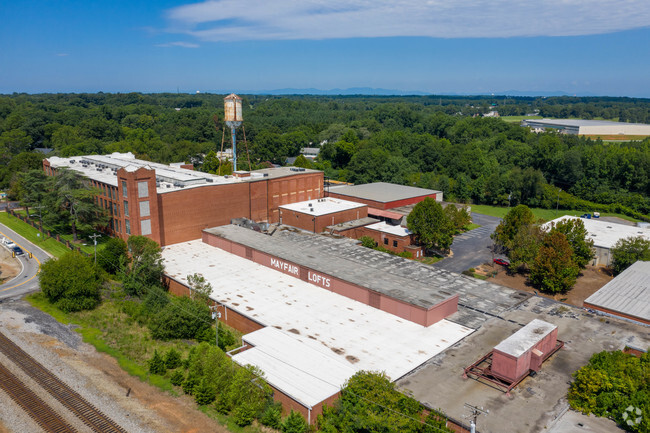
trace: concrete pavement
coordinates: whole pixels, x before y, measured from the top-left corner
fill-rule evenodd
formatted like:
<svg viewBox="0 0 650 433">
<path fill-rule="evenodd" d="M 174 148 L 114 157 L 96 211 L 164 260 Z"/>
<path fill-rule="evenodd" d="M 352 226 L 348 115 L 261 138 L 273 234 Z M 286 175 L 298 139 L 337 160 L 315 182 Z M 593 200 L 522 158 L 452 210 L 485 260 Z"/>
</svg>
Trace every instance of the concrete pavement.
<svg viewBox="0 0 650 433">
<path fill-rule="evenodd" d="M 22 265 L 22 270 L 20 274 L 11 280 L 0 285 L 0 301 L 7 298 L 19 297 L 27 293 L 35 291 L 39 289 L 39 284 L 37 275 L 40 270 L 40 264 L 53 257 L 43 250 L 27 240 L 3 224 L 0 224 L 0 238 L 4 237 L 11 240 L 25 251 L 25 254 L 18 257 Z M 29 258 L 30 251 L 34 257 Z M 1 249 L 5 246 L 0 246 Z"/>
</svg>

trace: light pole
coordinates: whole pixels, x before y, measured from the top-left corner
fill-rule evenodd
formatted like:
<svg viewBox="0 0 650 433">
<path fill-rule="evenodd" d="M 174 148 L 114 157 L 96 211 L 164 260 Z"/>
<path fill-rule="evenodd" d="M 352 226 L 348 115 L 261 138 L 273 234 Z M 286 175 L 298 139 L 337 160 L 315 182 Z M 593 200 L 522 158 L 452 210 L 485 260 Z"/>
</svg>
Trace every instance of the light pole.
<svg viewBox="0 0 650 433">
<path fill-rule="evenodd" d="M 96 252 L 97 242 L 97 238 L 101 237 L 101 235 L 96 233 L 94 234 L 89 236 L 89 238 L 92 238 L 94 243 L 94 260 L 96 266 L 96 257 L 97 259 Z"/>
</svg>

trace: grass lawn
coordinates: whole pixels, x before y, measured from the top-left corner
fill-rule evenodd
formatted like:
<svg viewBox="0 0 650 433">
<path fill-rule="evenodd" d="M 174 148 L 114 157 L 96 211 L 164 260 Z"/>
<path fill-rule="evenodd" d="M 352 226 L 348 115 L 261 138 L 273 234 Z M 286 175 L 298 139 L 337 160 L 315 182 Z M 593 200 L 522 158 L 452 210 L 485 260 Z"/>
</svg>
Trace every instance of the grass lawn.
<svg viewBox="0 0 650 433">
<path fill-rule="evenodd" d="M 512 122 L 512 123 L 516 122 L 520 122 L 525 119 L 541 119 L 544 117 L 540 116 L 500 116 L 500 120 L 501 119 L 507 122 Z"/>
<path fill-rule="evenodd" d="M 0 212 L 0 222 L 13 230 L 34 244 L 56 257 L 60 257 L 70 251 L 66 246 L 52 238 L 44 239 L 44 236 L 39 231 L 39 230 L 24 222 L 4 212 Z"/>
<path fill-rule="evenodd" d="M 536 218 L 548 221 L 566 215 L 579 216 L 585 213 L 584 211 L 568 210 L 558 210 L 556 214 L 556 209 L 531 208 L 532 211 Z M 503 218 L 509 210 L 509 208 L 485 205 L 471 205 L 472 212 L 481 214 Z M 626 220 L 636 222 L 638 220 L 626 215 L 610 213 L 601 213 L 601 216 L 606 216 L 617 217 Z"/>
<path fill-rule="evenodd" d="M 465 232 L 473 230 L 482 226 L 479 225 L 474 223 L 471 223 L 469 224 L 463 228 Z"/>
<path fill-rule="evenodd" d="M 47 251 L 55 257 L 59 257 L 70 251 L 65 245 L 58 242 L 52 238 L 44 239 L 43 234 L 40 234 L 39 230 L 11 215 L 5 212 L 0 212 L 0 223 L 4 224 L 41 248 Z M 84 246 L 81 242 L 74 245 L 81 247 L 82 251 L 88 254 L 94 254 L 94 247 L 89 239 Z M 100 251 L 104 246 L 103 244 L 111 237 L 104 235 L 98 241 L 97 250 Z M 60 235 L 61 240 L 69 240 L 71 244 L 73 243 L 71 234 Z M 25 214 L 25 211 L 17 211 L 18 213 Z"/>
<path fill-rule="evenodd" d="M 443 259 L 445 257 L 436 255 L 437 256 L 426 256 L 419 262 L 429 265 L 431 265 Z"/>
</svg>

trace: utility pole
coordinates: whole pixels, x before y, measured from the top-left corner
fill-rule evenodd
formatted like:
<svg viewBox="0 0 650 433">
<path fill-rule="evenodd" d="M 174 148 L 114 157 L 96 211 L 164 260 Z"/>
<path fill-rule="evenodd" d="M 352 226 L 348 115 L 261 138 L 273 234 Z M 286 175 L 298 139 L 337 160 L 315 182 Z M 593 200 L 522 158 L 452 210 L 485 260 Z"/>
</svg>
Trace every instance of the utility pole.
<svg viewBox="0 0 650 433">
<path fill-rule="evenodd" d="M 101 237 L 101 235 L 96 233 L 94 234 L 89 236 L 89 238 L 92 238 L 94 243 L 94 259 L 95 265 L 97 264 L 96 257 L 97 259 L 96 252 L 97 242 L 97 238 Z"/>
<path fill-rule="evenodd" d="M 476 423 L 478 416 L 482 414 L 487 415 L 489 414 L 489 410 L 485 410 L 481 407 L 474 406 L 467 403 L 464 404 L 465 408 L 469 409 L 471 413 L 470 430 L 471 433 L 476 433 Z"/>
<path fill-rule="evenodd" d="M 42 214 L 41 210 L 44 206 L 42 205 L 38 205 L 40 206 L 34 206 L 32 207 L 38 209 L 39 213 L 39 221 L 40 231 L 43 232 L 42 219 Z"/>
<path fill-rule="evenodd" d="M 216 346 L 219 347 L 218 344 L 218 320 L 221 316 L 221 313 L 217 311 L 218 307 L 219 306 L 215 304 L 212 308 L 211 306 L 212 314 L 212 318 L 215 319 L 216 333 Z"/>
</svg>

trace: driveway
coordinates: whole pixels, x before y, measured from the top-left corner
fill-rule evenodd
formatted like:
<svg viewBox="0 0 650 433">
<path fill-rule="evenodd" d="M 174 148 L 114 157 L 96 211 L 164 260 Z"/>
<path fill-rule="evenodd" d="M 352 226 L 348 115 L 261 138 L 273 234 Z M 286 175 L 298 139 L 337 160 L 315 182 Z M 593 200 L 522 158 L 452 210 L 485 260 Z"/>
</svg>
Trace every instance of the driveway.
<svg viewBox="0 0 650 433">
<path fill-rule="evenodd" d="M 0 224 L 0 238 L 4 237 L 11 240 L 25 251 L 25 254 L 18 256 L 22 266 L 22 270 L 20 274 L 11 280 L 6 282 L 0 286 L 0 303 L 3 299 L 10 298 L 24 295 L 24 294 L 38 290 L 39 286 L 37 275 L 40 270 L 40 264 L 52 257 L 47 253 L 4 225 Z M 33 258 L 29 258 L 29 251 L 33 254 Z M 1 249 L 6 247 L 0 246 Z"/>
<path fill-rule="evenodd" d="M 492 261 L 491 247 L 492 243 L 490 236 L 500 222 L 501 218 L 474 213 L 471 213 L 473 223 L 481 225 L 481 227 L 456 236 L 451 247 L 453 255 L 438 262 L 433 265 L 446 270 L 459 273 L 470 268 L 476 267 L 483 263 Z"/>
</svg>

